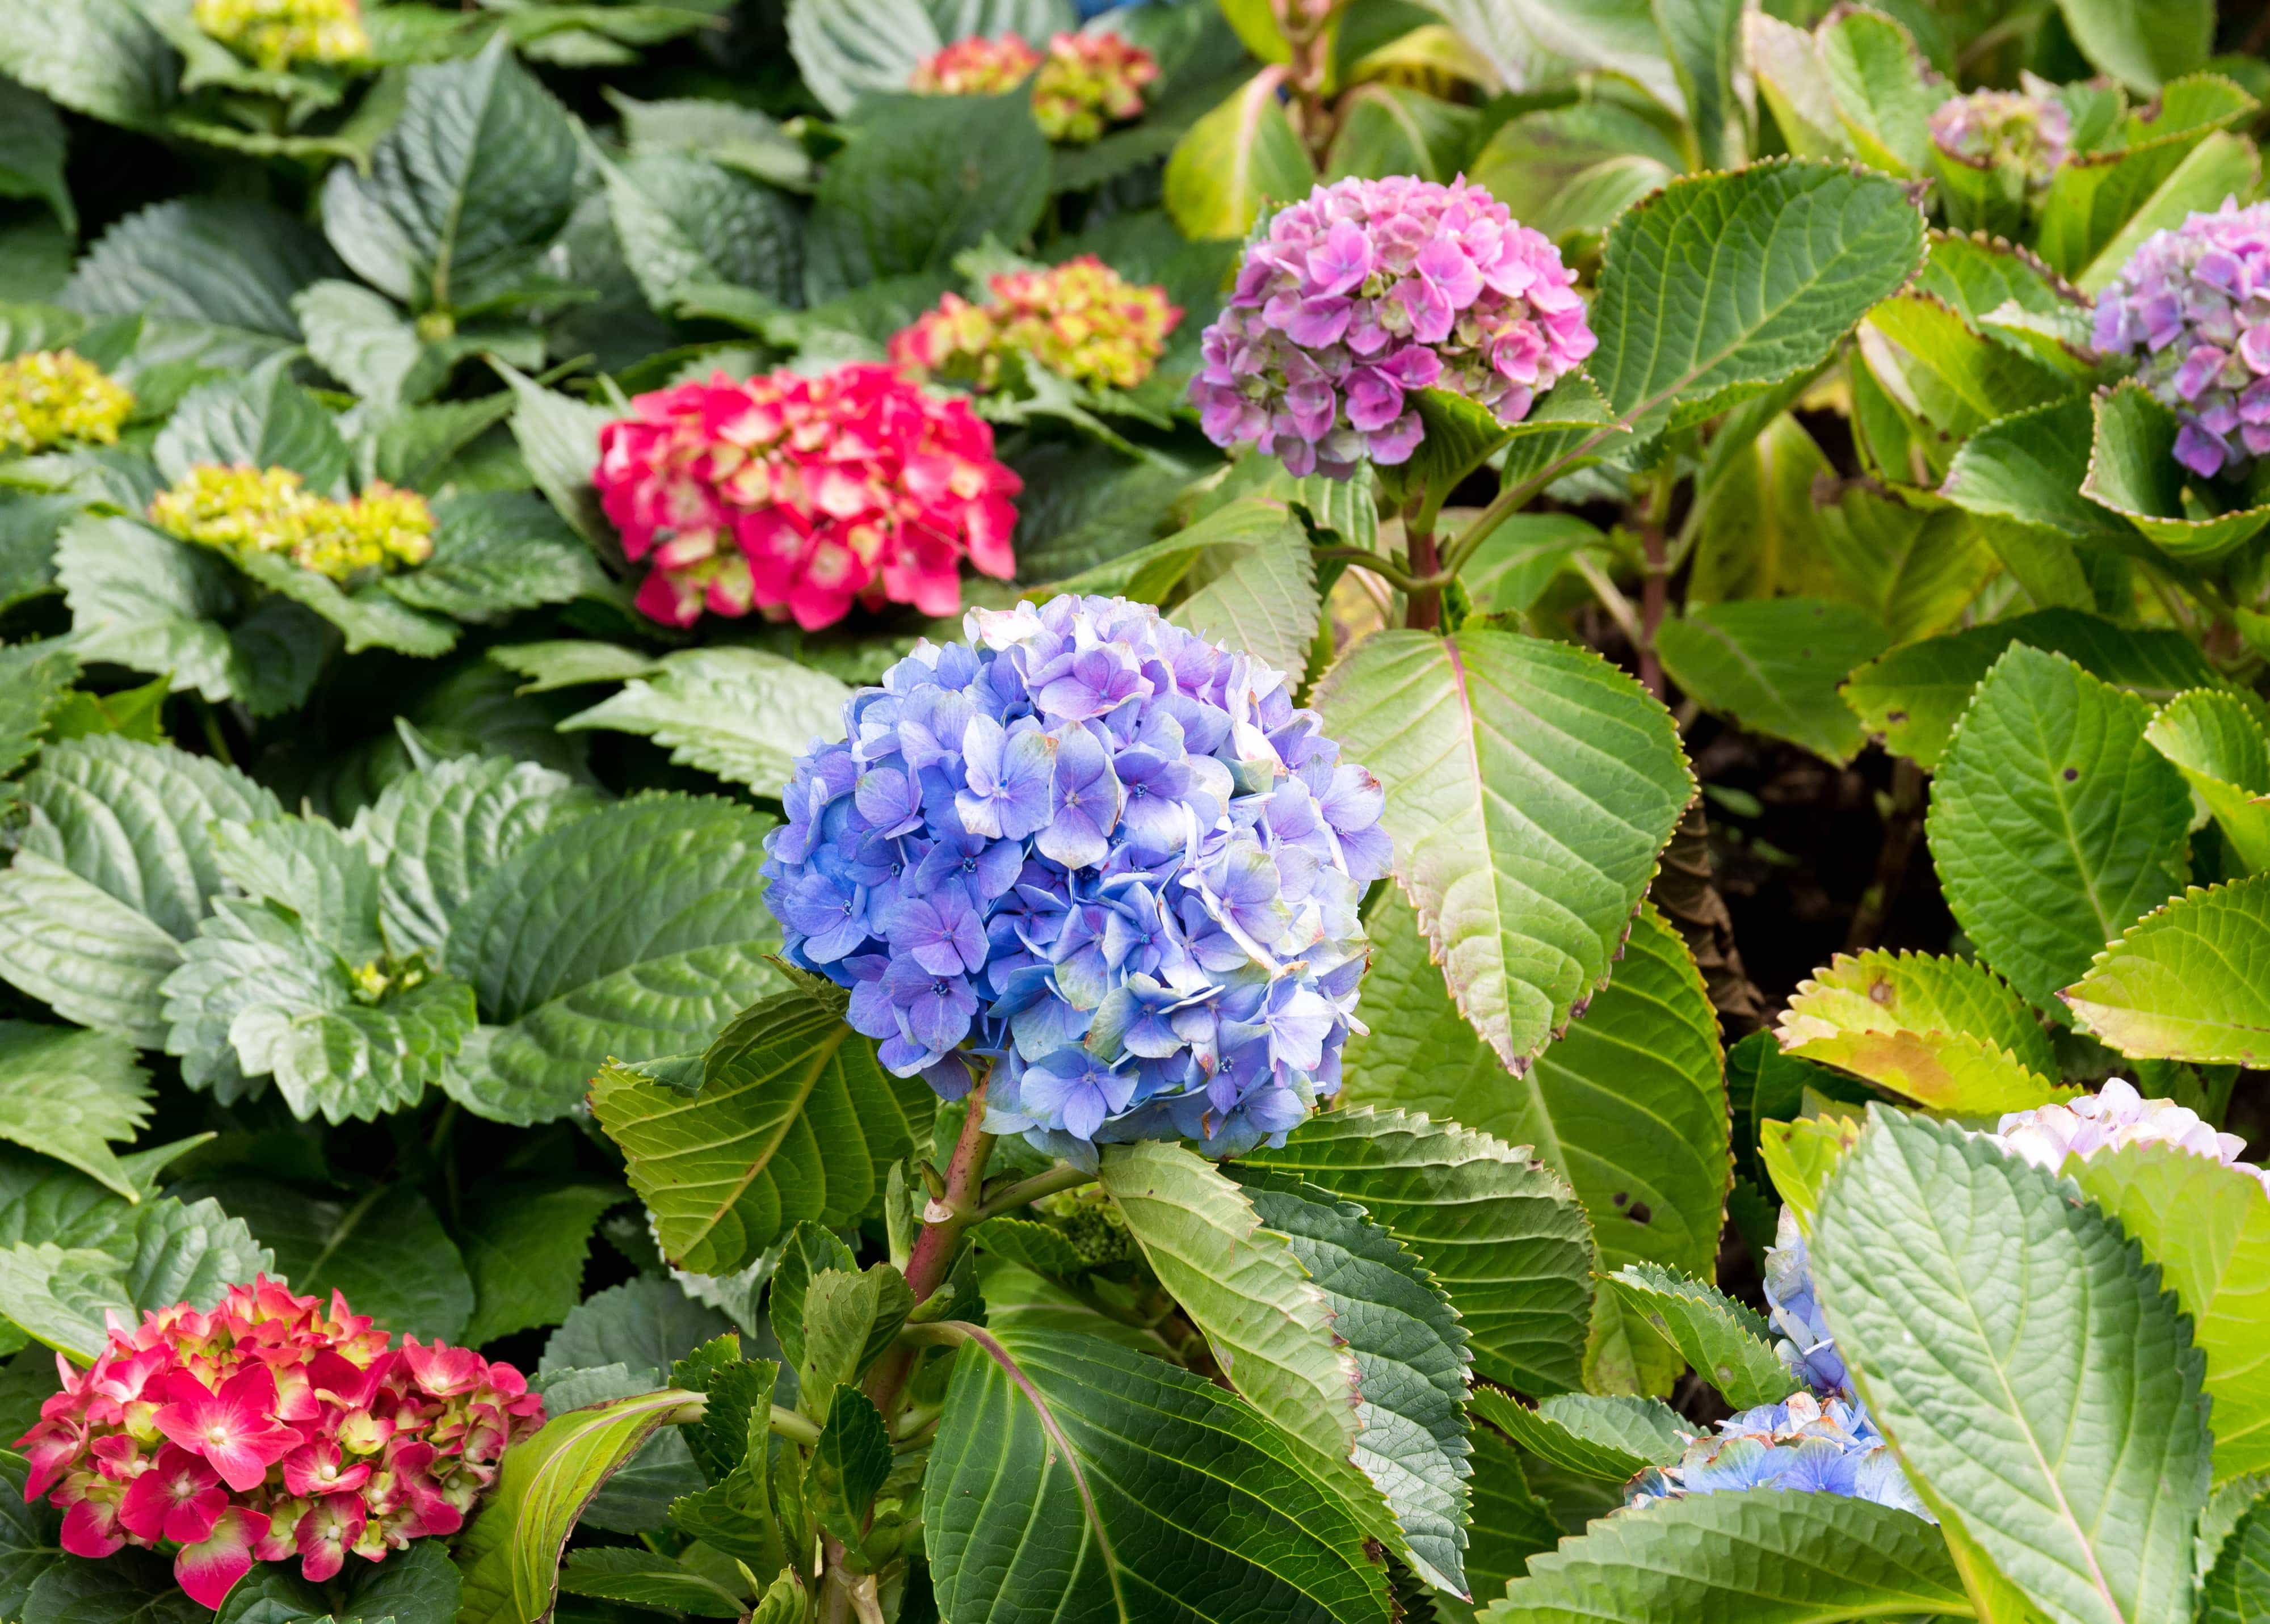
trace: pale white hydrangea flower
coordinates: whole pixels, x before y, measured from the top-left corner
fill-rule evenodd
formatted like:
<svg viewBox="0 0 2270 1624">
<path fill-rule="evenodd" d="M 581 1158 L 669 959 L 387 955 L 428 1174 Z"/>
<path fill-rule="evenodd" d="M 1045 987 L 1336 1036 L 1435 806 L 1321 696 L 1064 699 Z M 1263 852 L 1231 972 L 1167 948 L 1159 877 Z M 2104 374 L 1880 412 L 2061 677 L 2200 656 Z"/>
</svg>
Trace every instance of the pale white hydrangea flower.
<svg viewBox="0 0 2270 1624">
<path fill-rule="evenodd" d="M 2217 1131 L 2191 1109 L 2166 1098 L 2145 1100 L 2125 1079 L 2109 1079 L 2096 1094 L 2003 1116 L 1992 1138 L 2004 1149 L 2036 1166 L 2055 1173 L 2073 1153 L 2086 1158 L 2100 1149 L 2136 1144 L 2164 1143 L 2236 1168 L 2260 1180 L 2270 1193 L 2270 1169 L 2238 1161 L 2246 1146 L 2242 1137 Z"/>
</svg>

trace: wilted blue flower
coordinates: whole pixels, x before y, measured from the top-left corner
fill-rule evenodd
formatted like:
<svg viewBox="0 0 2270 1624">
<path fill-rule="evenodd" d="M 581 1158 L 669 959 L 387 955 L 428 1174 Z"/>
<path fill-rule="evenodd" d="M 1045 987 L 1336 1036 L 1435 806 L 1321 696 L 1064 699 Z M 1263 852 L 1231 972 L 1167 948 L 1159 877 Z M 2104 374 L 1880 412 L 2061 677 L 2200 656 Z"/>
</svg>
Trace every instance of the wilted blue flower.
<svg viewBox="0 0 2270 1624">
<path fill-rule="evenodd" d="M 1284 676 L 1120 599 L 1058 598 L 1040 608 L 970 612 L 965 643 L 922 647 L 846 703 L 847 738 L 800 760 L 765 864 L 790 958 L 849 989 L 849 1019 L 899 1075 L 922 1073 L 948 1098 L 968 1087 L 968 1056 L 992 1060 L 986 1126 L 1086 1161 L 1096 1143 L 1183 1136 L 1221 1154 L 1279 1138 L 1339 1086 L 1339 1061 L 1368 951 L 1357 910 L 1364 891 L 1390 864 L 1379 785 L 1322 734 L 1315 713 L 1294 708 Z"/>
<path fill-rule="evenodd" d="M 2145 386 L 2183 419 L 2174 454 L 2183 464 L 2201 476 L 2243 473 L 2255 457 L 2270 451 L 2270 203 L 2241 207 L 2228 199 L 2219 211 L 2191 214 L 2178 228 L 2158 232 L 2145 241 L 2097 299 L 2095 323 L 2095 345 L 2105 353 L 2135 355 Z"/>
</svg>

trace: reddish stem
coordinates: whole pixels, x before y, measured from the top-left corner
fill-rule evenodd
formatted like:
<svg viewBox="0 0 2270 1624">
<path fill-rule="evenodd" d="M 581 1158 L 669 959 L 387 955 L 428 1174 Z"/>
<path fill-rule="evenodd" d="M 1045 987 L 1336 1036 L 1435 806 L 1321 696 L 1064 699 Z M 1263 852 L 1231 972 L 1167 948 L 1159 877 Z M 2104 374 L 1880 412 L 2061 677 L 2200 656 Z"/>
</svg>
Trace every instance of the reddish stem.
<svg viewBox="0 0 2270 1624">
<path fill-rule="evenodd" d="M 963 1235 L 976 1220 L 981 1205 L 985 1168 L 995 1138 L 983 1129 L 987 1079 L 980 1079 L 968 1097 L 968 1112 L 947 1167 L 944 1193 L 929 1200 L 904 1272 L 917 1307 L 937 1294 L 951 1272 Z M 869 1374 L 867 1394 L 886 1418 L 890 1418 L 919 1352 L 911 1346 L 896 1349 L 884 1357 Z"/>
<path fill-rule="evenodd" d="M 1439 572 L 1440 561 L 1434 535 L 1430 530 L 1410 531 L 1406 541 L 1408 574 L 1414 581 L 1429 579 Z M 1405 623 L 1411 629 L 1436 629 L 1442 618 L 1441 587 L 1427 586 L 1408 594 Z"/>
</svg>

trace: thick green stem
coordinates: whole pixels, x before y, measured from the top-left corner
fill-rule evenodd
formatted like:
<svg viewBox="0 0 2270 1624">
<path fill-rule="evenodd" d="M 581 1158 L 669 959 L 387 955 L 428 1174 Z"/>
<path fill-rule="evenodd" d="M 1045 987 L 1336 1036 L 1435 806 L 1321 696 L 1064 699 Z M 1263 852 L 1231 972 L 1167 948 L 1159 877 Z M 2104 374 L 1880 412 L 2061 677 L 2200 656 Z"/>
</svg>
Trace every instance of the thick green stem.
<svg viewBox="0 0 2270 1624">
<path fill-rule="evenodd" d="M 1004 1186 L 985 1198 L 975 1218 L 980 1222 L 1021 1207 L 1047 1196 L 1094 1182 L 1096 1175 L 1061 1161 L 1051 1168 Z"/>
</svg>

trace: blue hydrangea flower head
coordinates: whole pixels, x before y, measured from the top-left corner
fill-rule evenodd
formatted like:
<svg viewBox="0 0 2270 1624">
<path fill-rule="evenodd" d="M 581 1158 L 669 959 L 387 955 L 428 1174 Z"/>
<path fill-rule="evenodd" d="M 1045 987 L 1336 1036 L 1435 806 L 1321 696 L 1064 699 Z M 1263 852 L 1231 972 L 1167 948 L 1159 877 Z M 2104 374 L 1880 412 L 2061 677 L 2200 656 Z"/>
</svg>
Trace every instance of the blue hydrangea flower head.
<svg viewBox="0 0 2270 1624">
<path fill-rule="evenodd" d="M 1791 1208 L 1784 1205 L 1781 1211 L 1775 1246 L 1767 1250 L 1762 1281 L 1772 1324 L 1782 1334 L 1776 1349 L 1784 1362 L 1813 1392 L 1853 1397 L 1847 1373 L 1825 1321 L 1810 1273 L 1807 1244 Z"/>
<path fill-rule="evenodd" d="M 949 1099 L 968 1091 L 973 1061 L 990 1062 L 986 1125 L 1087 1164 L 1099 1143 L 1181 1137 L 1222 1155 L 1280 1138 L 1339 1087 L 1339 1061 L 1369 952 L 1357 911 L 1366 886 L 1389 870 L 1381 787 L 1322 733 L 1316 713 L 1294 707 L 1285 676 L 1121 598 L 1063 597 L 968 615 L 964 642 L 921 647 L 846 703 L 844 741 L 817 746 L 798 762 L 764 865 L 789 958 L 849 990 L 849 1019 L 898 1075 L 921 1074 Z"/>
</svg>

